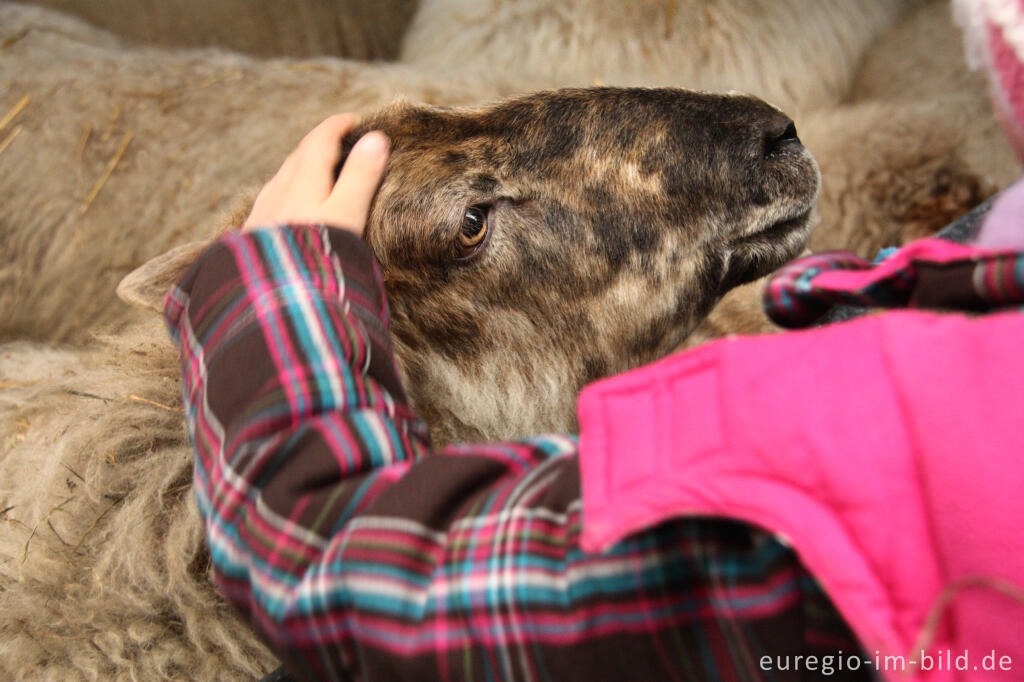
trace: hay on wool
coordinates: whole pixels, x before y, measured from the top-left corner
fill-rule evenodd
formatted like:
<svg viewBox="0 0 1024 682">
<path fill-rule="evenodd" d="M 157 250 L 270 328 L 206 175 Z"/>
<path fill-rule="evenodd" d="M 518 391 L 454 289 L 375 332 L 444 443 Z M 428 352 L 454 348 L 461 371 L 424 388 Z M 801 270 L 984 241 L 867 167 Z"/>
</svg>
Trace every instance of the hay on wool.
<svg viewBox="0 0 1024 682">
<path fill-rule="evenodd" d="M 14 140 L 22 130 L 22 126 L 18 125 L 0 142 L 0 153 L 1 155 Z"/>
<path fill-rule="evenodd" d="M 0 121 L 0 132 L 3 132 L 7 125 L 13 121 L 18 115 L 28 105 L 31 100 L 30 96 L 24 95 L 5 115 Z M 18 125 L 0 141 L 0 153 L 1 155 L 20 133 L 23 127 Z"/>
<path fill-rule="evenodd" d="M 117 166 L 134 136 L 133 132 L 129 130 L 125 134 L 123 139 L 117 150 L 111 158 L 100 177 L 87 196 L 81 210 L 81 214 L 85 214 Z M 100 139 L 104 140 L 109 136 L 106 134 Z M 113 120 L 110 127 L 113 128 Z"/>
<path fill-rule="evenodd" d="M 5 115 L 0 121 L 0 131 L 3 131 L 6 126 L 17 117 L 18 114 L 28 105 L 31 100 L 30 95 L 24 95 Z"/>
</svg>

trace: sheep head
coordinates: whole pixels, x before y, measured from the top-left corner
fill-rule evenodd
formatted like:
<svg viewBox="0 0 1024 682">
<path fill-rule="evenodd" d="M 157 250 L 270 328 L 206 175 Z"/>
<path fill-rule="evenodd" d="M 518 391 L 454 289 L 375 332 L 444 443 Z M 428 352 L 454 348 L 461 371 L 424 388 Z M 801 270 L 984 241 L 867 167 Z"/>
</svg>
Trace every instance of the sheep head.
<svg viewBox="0 0 1024 682">
<path fill-rule="evenodd" d="M 575 397 L 586 382 L 657 359 L 677 348 L 727 290 L 766 274 L 797 254 L 808 241 L 820 176 L 813 158 L 799 142 L 790 119 L 757 98 L 666 89 L 593 88 L 538 93 L 479 109 L 450 109 L 398 104 L 369 117 L 343 141 L 342 158 L 364 131 L 381 129 L 393 140 L 388 170 L 374 200 L 365 237 L 381 265 L 392 313 L 392 338 L 411 402 L 428 423 L 436 441 L 507 438 L 575 427 Z"/>
</svg>

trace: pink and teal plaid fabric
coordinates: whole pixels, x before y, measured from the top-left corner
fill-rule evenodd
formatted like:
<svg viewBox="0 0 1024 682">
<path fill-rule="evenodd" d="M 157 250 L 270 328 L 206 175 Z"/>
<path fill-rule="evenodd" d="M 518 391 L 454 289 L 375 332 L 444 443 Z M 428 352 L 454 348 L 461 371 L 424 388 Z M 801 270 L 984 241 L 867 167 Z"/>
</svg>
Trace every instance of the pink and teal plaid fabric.
<svg viewBox="0 0 1024 682">
<path fill-rule="evenodd" d="M 181 349 L 186 417 L 196 450 L 195 487 L 209 542 L 216 584 L 298 676 L 309 679 L 501 681 L 505 680 L 806 680 L 806 670 L 762 670 L 760 656 L 862 654 L 846 624 L 791 551 L 762 530 L 727 520 L 691 519 L 665 523 L 624 540 L 602 554 L 587 554 L 578 546 L 583 519 L 576 437 L 553 434 L 510 443 L 465 444 L 432 451 L 426 429 L 407 406 L 390 347 L 387 306 L 377 265 L 362 241 L 347 232 L 319 226 L 294 226 L 227 235 L 204 254 L 166 298 L 166 320 Z M 837 673 L 834 679 L 863 679 L 867 671 Z"/>
<path fill-rule="evenodd" d="M 764 305 L 767 313 L 777 323 L 786 327 L 802 327 L 813 323 L 836 305 L 851 305 L 890 308 L 906 307 L 974 311 L 982 312 L 1024 305 L 1024 252 L 1007 249 L 990 249 L 958 244 L 939 239 L 924 239 L 909 244 L 877 266 L 849 252 L 823 252 L 792 261 L 772 277 L 764 291 Z"/>
</svg>

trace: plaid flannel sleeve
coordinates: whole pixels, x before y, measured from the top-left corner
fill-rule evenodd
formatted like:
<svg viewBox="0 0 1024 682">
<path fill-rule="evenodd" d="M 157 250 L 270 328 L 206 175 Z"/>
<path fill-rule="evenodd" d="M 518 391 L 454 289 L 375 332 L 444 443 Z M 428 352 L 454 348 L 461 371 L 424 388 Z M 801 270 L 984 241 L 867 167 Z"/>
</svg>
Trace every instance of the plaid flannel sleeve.
<svg viewBox="0 0 1024 682">
<path fill-rule="evenodd" d="M 803 673 L 766 672 L 759 656 L 858 651 L 856 641 L 825 595 L 788 549 L 757 529 L 725 520 L 693 519 L 652 528 L 597 556 L 578 549 L 582 513 L 576 438 L 556 434 L 512 443 L 462 445 L 431 452 L 426 428 L 407 407 L 388 336 L 388 310 L 377 265 L 363 242 L 347 232 L 322 226 L 290 226 L 227 235 L 204 253 L 166 298 L 165 317 L 181 351 L 186 417 L 196 451 L 195 490 L 207 533 L 216 584 L 297 675 L 309 679 L 519 680 L 796 679 Z"/>
</svg>

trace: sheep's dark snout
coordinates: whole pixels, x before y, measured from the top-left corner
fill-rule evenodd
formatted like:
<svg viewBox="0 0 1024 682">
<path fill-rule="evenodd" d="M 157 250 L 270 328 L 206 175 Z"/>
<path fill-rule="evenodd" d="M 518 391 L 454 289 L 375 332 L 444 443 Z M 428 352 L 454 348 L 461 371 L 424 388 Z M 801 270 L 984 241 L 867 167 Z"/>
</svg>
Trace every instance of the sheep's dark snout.
<svg viewBox="0 0 1024 682">
<path fill-rule="evenodd" d="M 780 113 L 765 122 L 762 136 L 763 144 L 763 153 L 766 158 L 771 158 L 788 149 L 801 149 L 802 144 L 798 136 L 794 122 L 787 115 Z"/>
</svg>

